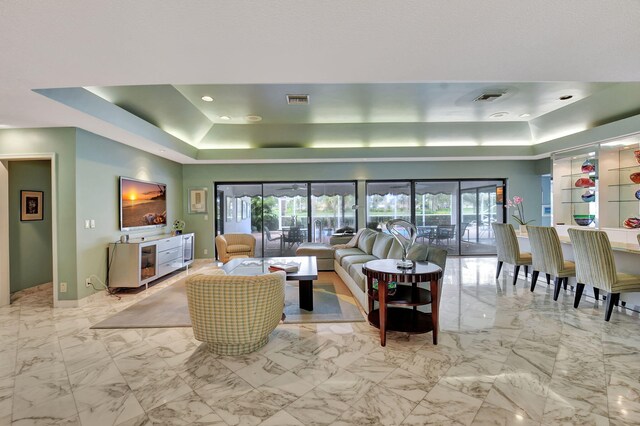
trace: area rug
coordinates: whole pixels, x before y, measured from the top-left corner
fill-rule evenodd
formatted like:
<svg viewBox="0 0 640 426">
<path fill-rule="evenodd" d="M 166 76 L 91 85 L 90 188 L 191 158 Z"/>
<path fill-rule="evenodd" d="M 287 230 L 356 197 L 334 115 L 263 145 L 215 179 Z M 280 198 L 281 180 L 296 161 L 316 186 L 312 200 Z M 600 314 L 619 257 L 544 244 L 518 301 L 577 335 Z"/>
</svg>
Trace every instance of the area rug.
<svg viewBox="0 0 640 426">
<path fill-rule="evenodd" d="M 186 294 L 186 277 L 165 289 L 156 293 L 91 327 L 95 329 L 191 327 Z M 333 283 L 314 283 L 313 295 L 314 305 L 314 312 L 309 312 L 299 308 L 298 291 L 297 282 L 287 282 L 285 290 L 285 323 L 349 322 L 357 322 L 365 320 L 354 299 L 346 288 L 337 289 Z"/>
</svg>

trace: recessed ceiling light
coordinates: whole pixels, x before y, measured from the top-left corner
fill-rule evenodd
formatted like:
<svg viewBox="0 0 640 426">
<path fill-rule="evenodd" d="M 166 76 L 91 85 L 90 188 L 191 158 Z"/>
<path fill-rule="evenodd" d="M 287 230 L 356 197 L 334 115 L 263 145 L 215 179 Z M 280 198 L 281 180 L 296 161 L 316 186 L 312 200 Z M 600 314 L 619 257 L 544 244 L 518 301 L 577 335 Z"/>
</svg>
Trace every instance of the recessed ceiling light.
<svg viewBox="0 0 640 426">
<path fill-rule="evenodd" d="M 214 99 L 210 96 L 205 95 L 204 97 L 203 95 L 201 99 L 206 102 L 212 102 L 213 100 Z"/>
<path fill-rule="evenodd" d="M 244 118 L 248 121 L 254 122 L 258 122 L 262 120 L 262 117 L 258 115 L 248 115 Z"/>
<path fill-rule="evenodd" d="M 522 113 L 524 114 L 520 114 L 519 117 L 522 118 L 526 118 L 531 116 L 531 114 L 527 113 Z"/>
<path fill-rule="evenodd" d="M 572 96 L 574 95 L 564 95 L 559 97 L 559 100 L 568 100 L 574 97 Z"/>
<path fill-rule="evenodd" d="M 163 153 L 167 151 L 163 149 L 161 149 L 160 148 L 159 152 Z"/>
<path fill-rule="evenodd" d="M 222 120 L 231 120 L 231 117 L 224 115 L 218 117 Z"/>
<path fill-rule="evenodd" d="M 493 118 L 499 118 L 507 116 L 510 113 L 506 112 L 497 112 L 492 114 L 488 117 Z"/>
</svg>

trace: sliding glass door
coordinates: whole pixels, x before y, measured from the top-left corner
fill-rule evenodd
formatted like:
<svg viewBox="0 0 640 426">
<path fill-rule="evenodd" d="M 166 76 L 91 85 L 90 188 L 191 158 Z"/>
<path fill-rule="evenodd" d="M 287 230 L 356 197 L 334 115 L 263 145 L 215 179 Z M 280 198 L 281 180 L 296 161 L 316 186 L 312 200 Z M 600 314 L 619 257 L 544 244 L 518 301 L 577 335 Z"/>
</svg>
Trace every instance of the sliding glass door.
<svg viewBox="0 0 640 426">
<path fill-rule="evenodd" d="M 367 227 L 376 230 L 384 230 L 387 222 L 393 219 L 402 219 L 412 222 L 411 182 L 407 181 L 388 181 L 386 182 L 371 182 L 367 183 Z"/>
<path fill-rule="evenodd" d="M 459 182 L 455 181 L 431 182 L 415 182 L 415 223 L 417 227 L 419 241 L 437 245 L 446 249 L 451 254 L 458 254 L 458 235 L 460 229 L 458 223 L 459 205 L 458 201 L 459 187 Z"/>
<path fill-rule="evenodd" d="M 308 241 L 309 225 L 308 205 L 309 201 L 309 184 L 300 182 L 294 183 L 275 183 L 263 184 L 263 236 L 265 243 L 265 256 L 293 256 L 298 246 L 303 242 Z"/>
<path fill-rule="evenodd" d="M 461 254 L 465 255 L 484 254 L 495 254 L 495 238 L 491 224 L 495 222 L 503 223 L 504 219 L 503 194 L 504 182 L 500 180 L 493 180 L 489 181 L 467 181 L 461 182 L 462 215 L 461 220 L 462 229 Z"/>
<path fill-rule="evenodd" d="M 491 180 L 463 180 L 398 181 L 373 181 L 367 183 L 367 227 L 385 231 L 384 225 L 388 220 L 400 218 L 414 223 L 418 231 L 418 241 L 443 248 L 453 255 L 480 255 L 496 253 L 495 240 L 491 226 L 492 222 L 504 222 L 503 193 L 505 181 L 501 179 Z"/>
<path fill-rule="evenodd" d="M 299 182 L 265 183 L 219 183 L 215 185 L 216 193 L 216 235 L 232 233 L 251 233 L 256 239 L 255 256 L 260 257 L 292 256 L 300 244 L 307 241 L 328 242 L 332 234 L 347 227 L 357 230 L 356 206 L 356 181 L 344 182 Z"/>
<path fill-rule="evenodd" d="M 356 182 L 320 182 L 318 183 L 311 183 L 311 228 L 310 241 L 317 242 L 328 243 L 332 234 L 338 232 L 344 232 L 348 230 L 357 231 L 356 224 L 356 209 L 353 207 L 357 204 L 356 197 Z"/>
</svg>

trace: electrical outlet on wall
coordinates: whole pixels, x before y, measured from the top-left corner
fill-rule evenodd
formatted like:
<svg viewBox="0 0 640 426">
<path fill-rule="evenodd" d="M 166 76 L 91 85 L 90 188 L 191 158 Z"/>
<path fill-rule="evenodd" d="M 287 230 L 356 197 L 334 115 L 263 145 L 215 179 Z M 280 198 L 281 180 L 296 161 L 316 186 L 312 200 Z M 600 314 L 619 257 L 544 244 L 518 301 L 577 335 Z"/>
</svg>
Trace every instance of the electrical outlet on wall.
<svg viewBox="0 0 640 426">
<path fill-rule="evenodd" d="M 91 278 L 89 277 L 88 276 L 85 280 L 85 285 L 86 287 L 90 287 L 91 285 Z"/>
<path fill-rule="evenodd" d="M 60 292 L 62 293 L 66 293 L 67 291 L 67 283 L 65 282 L 61 282 L 60 285 Z"/>
<path fill-rule="evenodd" d="M 208 254 L 208 249 L 204 249 L 203 251 L 205 256 L 206 255 Z"/>
</svg>

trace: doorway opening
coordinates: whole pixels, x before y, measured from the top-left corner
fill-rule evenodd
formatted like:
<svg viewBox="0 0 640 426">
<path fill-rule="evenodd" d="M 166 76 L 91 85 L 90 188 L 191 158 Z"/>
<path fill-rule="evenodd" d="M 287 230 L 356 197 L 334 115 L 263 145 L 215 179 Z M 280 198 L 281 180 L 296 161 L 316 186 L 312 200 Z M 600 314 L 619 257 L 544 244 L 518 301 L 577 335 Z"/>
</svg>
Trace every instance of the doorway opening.
<svg viewBox="0 0 640 426">
<path fill-rule="evenodd" d="M 53 306 L 58 306 L 57 232 L 56 193 L 56 181 L 55 154 L 27 155 L 0 155 L 0 306 L 11 304 L 11 293 L 52 281 Z"/>
</svg>

